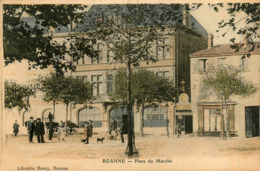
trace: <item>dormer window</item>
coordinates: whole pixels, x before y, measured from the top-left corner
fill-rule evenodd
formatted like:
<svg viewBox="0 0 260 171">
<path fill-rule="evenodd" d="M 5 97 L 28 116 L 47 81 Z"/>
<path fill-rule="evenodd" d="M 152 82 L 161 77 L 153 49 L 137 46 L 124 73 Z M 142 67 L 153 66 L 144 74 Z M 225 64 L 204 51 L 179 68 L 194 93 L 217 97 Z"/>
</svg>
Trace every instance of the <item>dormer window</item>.
<svg viewBox="0 0 260 171">
<path fill-rule="evenodd" d="M 108 15 L 107 20 L 108 25 L 113 26 L 117 26 L 121 25 L 121 16 L 109 16 Z"/>
<path fill-rule="evenodd" d="M 97 17 L 96 19 L 95 17 L 95 22 L 97 27 L 101 27 L 103 23 L 103 18 L 101 17 Z"/>
</svg>

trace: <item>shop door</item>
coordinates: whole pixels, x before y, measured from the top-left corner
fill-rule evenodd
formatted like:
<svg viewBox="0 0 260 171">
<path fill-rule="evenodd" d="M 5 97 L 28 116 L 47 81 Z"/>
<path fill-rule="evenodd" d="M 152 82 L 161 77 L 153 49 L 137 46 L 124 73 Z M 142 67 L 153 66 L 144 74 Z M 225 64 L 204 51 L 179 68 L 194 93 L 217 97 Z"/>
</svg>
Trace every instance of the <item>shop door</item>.
<svg viewBox="0 0 260 171">
<path fill-rule="evenodd" d="M 185 132 L 186 134 L 194 132 L 193 131 L 193 125 L 192 116 L 188 115 L 186 116 L 185 117 Z"/>
<path fill-rule="evenodd" d="M 245 115 L 246 129 L 246 137 L 249 138 L 253 136 L 252 127 L 252 112 L 250 107 L 246 107 L 245 112 L 246 112 Z"/>
<path fill-rule="evenodd" d="M 249 107 L 246 107 L 245 110 L 245 121 L 246 131 L 245 129 L 246 137 L 248 138 L 252 137 L 259 136 L 259 107 L 257 106 L 253 106 Z"/>
</svg>

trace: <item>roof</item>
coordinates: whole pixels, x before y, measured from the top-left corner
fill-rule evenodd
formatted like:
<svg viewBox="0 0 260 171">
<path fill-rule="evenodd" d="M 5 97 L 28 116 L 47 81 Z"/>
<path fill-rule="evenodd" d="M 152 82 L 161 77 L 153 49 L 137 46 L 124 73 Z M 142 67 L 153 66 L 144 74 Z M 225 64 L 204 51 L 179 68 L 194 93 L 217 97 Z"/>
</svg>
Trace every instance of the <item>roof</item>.
<svg viewBox="0 0 260 171">
<path fill-rule="evenodd" d="M 143 15 L 141 21 L 140 19 L 139 23 L 134 23 L 138 26 L 143 26 L 154 25 L 155 21 L 157 24 L 174 25 L 178 25 L 182 26 L 182 9 L 183 7 L 178 4 L 143 4 L 141 5 L 145 6 L 145 10 L 151 10 L 154 12 L 150 13 L 148 12 Z M 96 18 L 100 17 L 104 18 L 108 16 L 111 16 L 136 15 L 137 11 L 138 11 L 142 8 L 140 4 L 129 4 L 125 5 L 111 4 L 109 5 L 94 5 L 90 8 L 86 14 L 86 16 L 83 20 L 83 23 L 78 25 L 73 31 L 74 32 L 83 32 L 92 30 L 91 23 L 93 24 L 93 22 Z M 190 14 L 191 25 L 191 29 L 203 35 L 207 35 L 207 32 L 194 17 Z"/>
<path fill-rule="evenodd" d="M 158 24 L 169 25 L 175 25 L 182 26 L 182 21 L 183 16 L 182 8 L 184 7 L 179 4 L 127 4 L 123 5 L 115 4 L 103 4 L 101 5 L 92 5 L 90 9 L 86 13 L 85 11 L 85 16 L 82 23 L 80 23 L 72 30 L 69 29 L 69 25 L 67 26 L 62 26 L 58 28 L 55 28 L 55 33 L 59 33 L 78 32 L 82 32 L 93 31 L 93 27 L 91 25 L 96 22 L 96 19 L 101 17 L 104 18 L 111 16 L 135 15 L 142 8 L 148 11 L 143 15 L 138 23 L 135 23 L 136 26 L 146 26 Z M 190 14 L 191 29 L 202 35 L 207 35 L 207 32 L 195 18 Z M 21 19 L 26 22 L 31 26 L 36 25 L 34 17 L 26 17 Z M 48 33 L 45 29 L 43 33 Z M 42 28 L 44 28 L 39 24 L 37 25 Z M 152 9 L 153 12 L 149 13 Z"/>
<path fill-rule="evenodd" d="M 200 57 L 215 56 L 230 55 L 243 54 L 247 54 L 248 52 L 253 53 L 260 53 L 260 42 L 256 42 L 258 43 L 255 43 L 255 47 L 253 51 L 250 52 L 253 46 L 251 45 L 247 47 L 241 47 L 236 53 L 236 51 L 233 47 L 232 49 L 232 44 L 218 45 L 213 47 L 209 49 L 205 49 L 194 53 L 189 55 L 191 56 L 189 57 L 193 58 Z"/>
</svg>

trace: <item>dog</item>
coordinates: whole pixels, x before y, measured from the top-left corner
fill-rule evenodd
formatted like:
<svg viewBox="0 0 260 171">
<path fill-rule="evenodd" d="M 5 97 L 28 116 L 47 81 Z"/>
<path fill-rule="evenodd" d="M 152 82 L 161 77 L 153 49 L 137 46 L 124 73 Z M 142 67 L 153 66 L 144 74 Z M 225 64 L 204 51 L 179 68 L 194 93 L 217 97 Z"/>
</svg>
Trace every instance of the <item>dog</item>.
<svg viewBox="0 0 260 171">
<path fill-rule="evenodd" d="M 86 144 L 87 143 L 87 139 L 83 139 L 80 141 Z"/>
<path fill-rule="evenodd" d="M 97 138 L 97 144 L 100 140 L 102 144 L 105 138 L 104 137 L 102 138 Z"/>
</svg>

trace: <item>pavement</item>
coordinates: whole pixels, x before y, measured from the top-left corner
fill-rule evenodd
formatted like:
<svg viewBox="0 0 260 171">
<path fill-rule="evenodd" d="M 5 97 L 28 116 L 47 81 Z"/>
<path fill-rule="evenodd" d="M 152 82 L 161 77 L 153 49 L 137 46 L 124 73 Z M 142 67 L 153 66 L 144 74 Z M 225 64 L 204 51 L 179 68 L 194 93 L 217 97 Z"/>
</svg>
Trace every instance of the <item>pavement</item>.
<svg viewBox="0 0 260 171">
<path fill-rule="evenodd" d="M 105 170 L 163 170 L 189 170 L 193 171 L 214 170 L 223 170 L 260 171 L 260 137 L 250 138 L 244 138 L 234 137 L 227 140 L 223 140 L 218 137 L 200 137 L 192 135 L 186 135 L 179 138 L 175 137 L 171 137 L 150 135 L 146 135 L 143 137 L 136 136 L 135 144 L 139 154 L 131 158 L 124 154 L 127 146 L 127 135 L 125 135 L 126 142 L 122 143 L 119 136 L 116 140 L 111 140 L 106 135 L 104 142 L 97 143 L 97 138 L 104 135 L 94 134 L 90 140 L 90 144 L 85 144 L 81 142 L 82 134 L 65 137 L 65 141 L 59 141 L 55 137 L 51 142 L 45 136 L 46 143 L 37 143 L 36 136 L 34 136 L 34 143 L 28 143 L 28 137 L 21 135 L 17 137 L 10 135 L 7 136 L 4 147 L 4 158 L 2 168 L 3 171 L 29 170 L 68 170 L 72 171 Z"/>
</svg>

